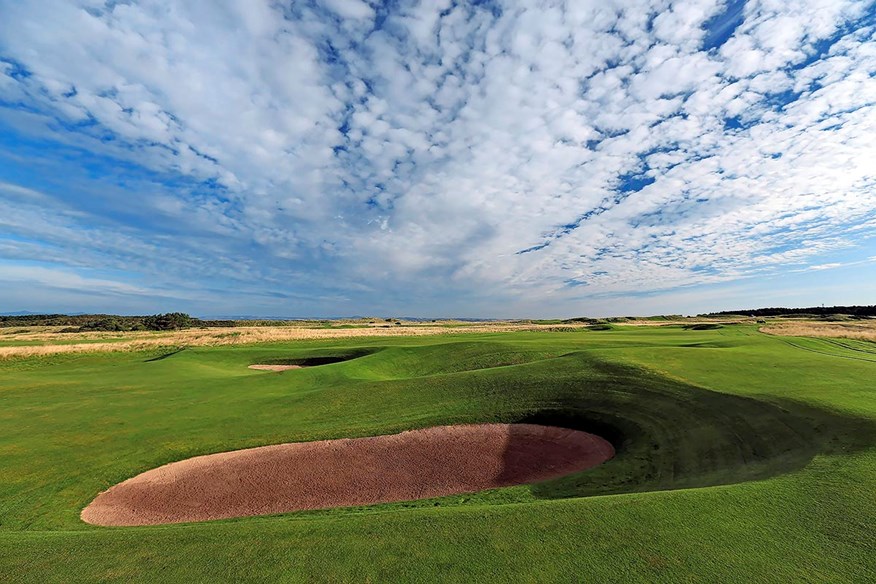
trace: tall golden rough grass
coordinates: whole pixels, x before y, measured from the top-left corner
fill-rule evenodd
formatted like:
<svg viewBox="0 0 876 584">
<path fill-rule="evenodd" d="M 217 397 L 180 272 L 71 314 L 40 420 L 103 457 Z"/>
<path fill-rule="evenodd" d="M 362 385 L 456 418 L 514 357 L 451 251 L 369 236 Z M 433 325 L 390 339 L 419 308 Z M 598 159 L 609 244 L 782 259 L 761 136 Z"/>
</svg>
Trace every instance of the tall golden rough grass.
<svg viewBox="0 0 876 584">
<path fill-rule="evenodd" d="M 413 336 L 547 330 L 555 328 L 547 325 L 496 323 L 467 323 L 463 326 L 378 326 L 358 328 L 320 328 L 280 326 L 276 327 L 235 327 L 186 330 L 162 333 L 145 331 L 129 332 L 102 332 L 62 333 L 42 331 L 11 336 L 16 340 L 41 341 L 46 344 L 0 347 L 0 359 L 69 353 L 122 352 L 154 349 L 162 347 L 186 347 L 231 345 L 303 340 L 392 336 Z M 585 325 L 564 325 L 579 328 Z"/>
<path fill-rule="evenodd" d="M 761 327 L 760 331 L 769 334 L 781 336 L 820 337 L 846 338 L 851 339 L 872 341 L 876 342 L 876 319 L 871 321 L 849 322 L 833 322 L 799 321 L 772 323 Z"/>
<path fill-rule="evenodd" d="M 587 327 L 586 323 L 566 323 L 554 325 L 519 322 L 445 322 L 437 324 L 395 326 L 382 323 L 356 328 L 297 326 L 222 327 L 165 332 L 152 331 L 60 333 L 61 327 L 29 327 L 16 330 L 2 330 L 0 341 L 26 341 L 34 344 L 11 346 L 0 346 L 0 359 L 19 358 L 67 353 L 121 352 L 151 350 L 166 347 L 186 347 L 231 345 L 306 340 L 381 337 L 446 335 L 524 331 L 565 331 Z M 771 322 L 759 328 L 763 333 L 784 336 L 832 337 L 876 341 L 876 320 L 857 322 L 833 322 L 803 321 Z M 629 326 L 661 326 L 682 324 L 682 322 L 631 321 L 622 324 Z M 688 325 L 702 321 L 690 319 L 683 322 Z"/>
</svg>

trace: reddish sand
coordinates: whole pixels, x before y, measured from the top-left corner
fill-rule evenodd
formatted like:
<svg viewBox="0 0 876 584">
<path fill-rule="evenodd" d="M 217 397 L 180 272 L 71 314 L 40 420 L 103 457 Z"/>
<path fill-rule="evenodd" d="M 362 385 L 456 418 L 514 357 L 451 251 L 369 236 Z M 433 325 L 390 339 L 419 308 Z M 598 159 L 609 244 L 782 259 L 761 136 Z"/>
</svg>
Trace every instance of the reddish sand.
<svg viewBox="0 0 876 584">
<path fill-rule="evenodd" d="M 249 365 L 248 368 L 256 370 L 275 371 L 281 371 L 297 369 L 301 369 L 303 367 L 300 365 L 281 365 L 259 364 L 255 364 L 253 365 Z"/>
<path fill-rule="evenodd" d="M 483 424 L 436 427 L 383 436 L 274 445 L 195 457 L 153 469 L 114 486 L 98 495 L 80 514 L 86 523 L 109 526 L 150 525 L 280 513 L 291 511 L 420 499 L 541 481 L 588 469 L 610 459 L 615 453 L 610 443 L 598 436 L 570 429 L 526 424 Z"/>
</svg>

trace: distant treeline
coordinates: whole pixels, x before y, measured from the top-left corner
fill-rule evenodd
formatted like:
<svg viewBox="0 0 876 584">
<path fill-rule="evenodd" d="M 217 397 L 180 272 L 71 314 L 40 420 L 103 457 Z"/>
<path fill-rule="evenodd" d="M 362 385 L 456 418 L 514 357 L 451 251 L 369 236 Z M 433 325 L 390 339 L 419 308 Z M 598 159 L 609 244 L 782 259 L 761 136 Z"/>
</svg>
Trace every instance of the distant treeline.
<svg viewBox="0 0 876 584">
<path fill-rule="evenodd" d="M 56 314 L 0 315 L 0 328 L 9 327 L 41 326 L 68 327 L 58 332 L 74 332 L 97 331 L 176 330 L 188 328 L 262 326 L 329 326 L 333 323 L 328 320 L 290 320 L 256 319 L 235 320 L 219 319 L 201 319 L 179 312 L 144 316 L 126 316 L 106 314 L 94 314 L 72 315 Z"/>
<path fill-rule="evenodd" d="M 218 321 L 197 319 L 185 313 L 176 312 L 143 316 L 125 316 L 102 314 L 70 315 L 56 314 L 40 315 L 0 316 L 0 327 L 41 326 L 58 326 L 69 327 L 63 332 L 153 330 L 157 331 L 176 330 L 193 327 L 216 326 L 234 326 L 234 321 Z"/>
<path fill-rule="evenodd" d="M 781 316 L 816 316 L 825 317 L 835 315 L 846 315 L 856 317 L 876 317 L 876 305 L 871 305 L 867 306 L 835 306 L 823 307 L 789 308 L 780 307 L 727 311 L 709 313 L 698 316 L 753 316 L 758 317 Z"/>
</svg>

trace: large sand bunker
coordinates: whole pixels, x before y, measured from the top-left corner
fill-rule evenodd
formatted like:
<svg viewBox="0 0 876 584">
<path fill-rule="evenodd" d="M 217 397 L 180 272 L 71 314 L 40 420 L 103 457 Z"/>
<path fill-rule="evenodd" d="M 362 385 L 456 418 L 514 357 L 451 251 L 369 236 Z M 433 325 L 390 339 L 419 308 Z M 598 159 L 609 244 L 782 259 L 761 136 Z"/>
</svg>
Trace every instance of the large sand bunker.
<svg viewBox="0 0 876 584">
<path fill-rule="evenodd" d="M 292 511 L 420 499 L 541 481 L 588 469 L 610 459 L 615 453 L 610 443 L 597 436 L 576 430 L 528 424 L 481 424 L 436 427 L 383 436 L 274 445 L 195 457 L 150 470 L 114 486 L 98 495 L 82 512 L 81 517 L 87 523 L 109 526 L 150 525 L 280 513 Z"/>
</svg>

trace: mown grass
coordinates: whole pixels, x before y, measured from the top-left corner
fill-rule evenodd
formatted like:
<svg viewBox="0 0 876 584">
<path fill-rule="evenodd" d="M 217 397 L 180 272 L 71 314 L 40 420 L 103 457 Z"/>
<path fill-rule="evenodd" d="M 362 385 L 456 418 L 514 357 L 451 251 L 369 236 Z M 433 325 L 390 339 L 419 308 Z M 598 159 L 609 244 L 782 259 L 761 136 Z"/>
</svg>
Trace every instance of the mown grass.
<svg viewBox="0 0 876 584">
<path fill-rule="evenodd" d="M 358 338 L 124 353 L 65 354 L 0 362 L 0 580 L 29 582 L 154 581 L 336 581 L 863 582 L 876 580 L 873 492 L 876 484 L 876 366 L 866 351 L 872 344 L 829 344 L 829 350 L 809 351 L 820 340 L 771 337 L 741 325 L 712 330 L 614 327 L 612 331 L 530 332 L 433 337 Z M 416 502 L 160 527 L 100 528 L 81 523 L 77 514 L 98 491 L 144 470 L 194 455 L 279 442 L 380 434 L 438 424 L 476 421 L 531 421 L 571 425 L 602 433 L 618 446 L 617 458 L 594 470 L 545 483 Z M 343 356 L 357 357 L 345 362 L 279 373 L 248 371 L 247 364 Z"/>
</svg>

